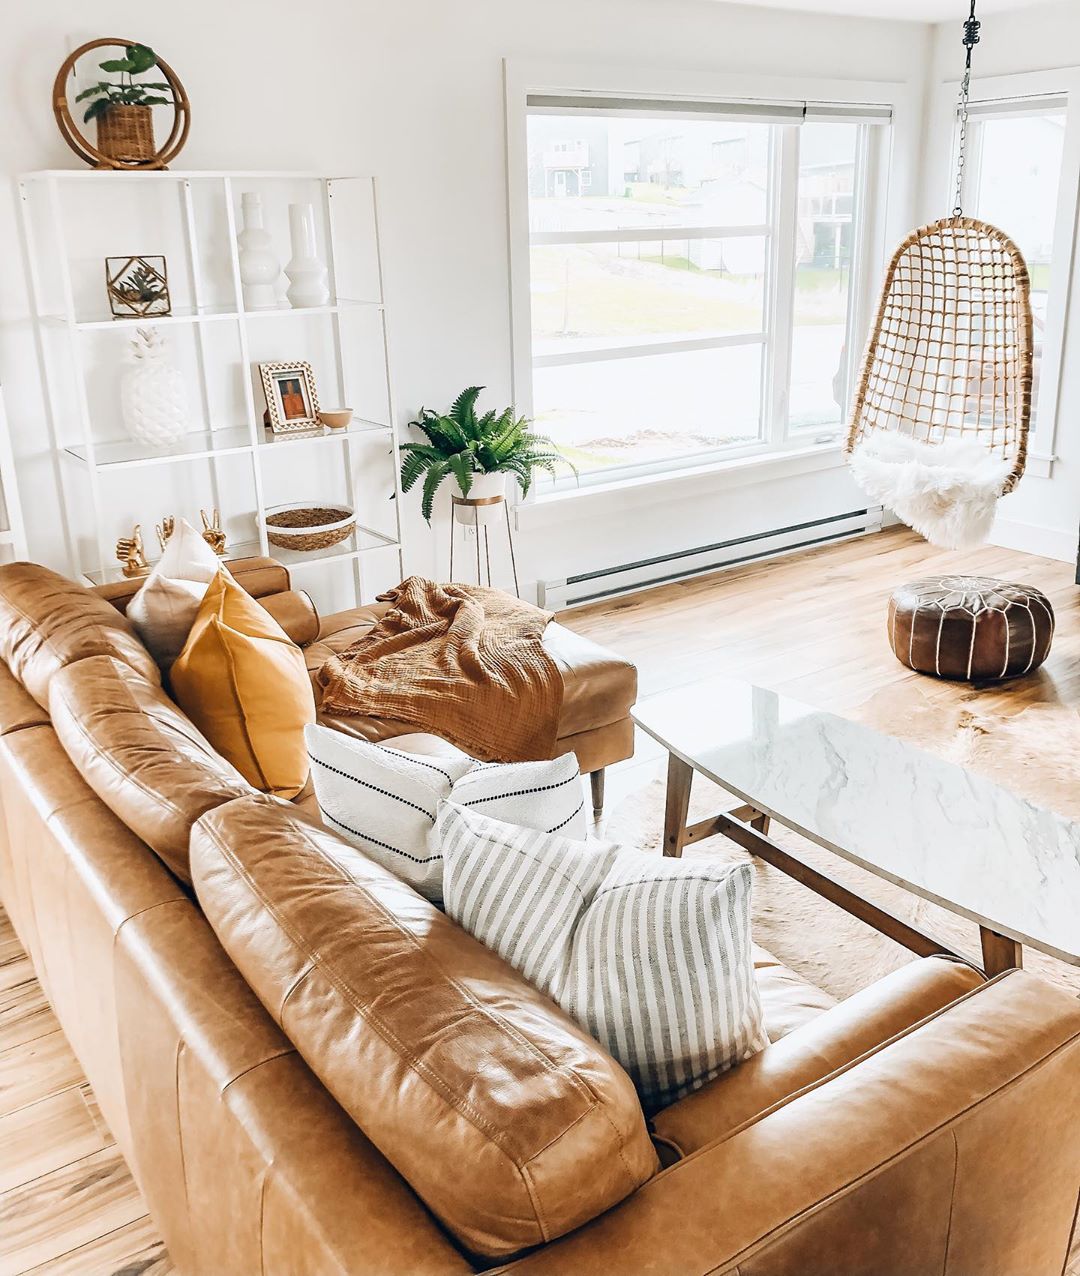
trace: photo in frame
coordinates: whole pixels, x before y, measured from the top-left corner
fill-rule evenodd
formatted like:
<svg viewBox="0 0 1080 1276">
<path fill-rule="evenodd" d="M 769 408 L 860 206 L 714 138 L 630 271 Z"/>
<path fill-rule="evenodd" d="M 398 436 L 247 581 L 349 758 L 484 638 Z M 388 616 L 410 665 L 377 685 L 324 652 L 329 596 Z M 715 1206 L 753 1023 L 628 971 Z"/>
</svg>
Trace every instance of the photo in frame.
<svg viewBox="0 0 1080 1276">
<path fill-rule="evenodd" d="M 311 365 L 307 361 L 262 363 L 258 365 L 266 403 L 269 428 L 275 433 L 288 433 L 320 428 L 317 414 L 319 409 L 318 397 Z"/>
</svg>

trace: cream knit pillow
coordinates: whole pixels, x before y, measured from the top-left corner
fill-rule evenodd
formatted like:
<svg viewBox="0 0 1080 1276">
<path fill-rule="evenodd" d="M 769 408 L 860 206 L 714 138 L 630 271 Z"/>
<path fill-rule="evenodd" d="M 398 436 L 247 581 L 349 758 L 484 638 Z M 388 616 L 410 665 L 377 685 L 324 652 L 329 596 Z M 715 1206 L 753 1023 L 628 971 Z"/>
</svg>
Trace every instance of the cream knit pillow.
<svg viewBox="0 0 1080 1276">
<path fill-rule="evenodd" d="M 210 581 L 214 579 L 221 565 L 220 559 L 190 524 L 180 519 L 167 543 L 162 556 L 128 606 L 127 613 L 143 642 L 163 670 L 167 671 L 183 649 Z"/>
</svg>

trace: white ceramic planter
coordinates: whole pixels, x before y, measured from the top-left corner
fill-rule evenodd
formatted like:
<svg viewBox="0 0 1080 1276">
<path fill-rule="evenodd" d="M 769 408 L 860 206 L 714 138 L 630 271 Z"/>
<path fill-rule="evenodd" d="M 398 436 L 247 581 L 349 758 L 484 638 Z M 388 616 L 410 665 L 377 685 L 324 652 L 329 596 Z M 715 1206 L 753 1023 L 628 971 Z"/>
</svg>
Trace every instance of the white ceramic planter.
<svg viewBox="0 0 1080 1276">
<path fill-rule="evenodd" d="M 261 196 L 255 192 L 244 192 L 241 197 L 243 229 L 238 236 L 239 270 L 243 288 L 244 305 L 247 310 L 261 310 L 279 307 L 275 286 L 281 271 L 279 260 L 273 250 L 272 236 L 264 229 Z"/>
<path fill-rule="evenodd" d="M 454 515 L 458 522 L 468 526 L 486 526 L 503 518 L 503 506 L 505 499 L 507 474 L 501 472 L 476 474 L 475 473 L 467 500 L 490 502 L 485 504 L 473 505 L 454 503 Z M 459 490 L 458 501 L 462 497 Z"/>
<path fill-rule="evenodd" d="M 292 256 L 284 271 L 291 282 L 286 294 L 292 307 L 297 308 L 321 306 L 327 304 L 329 296 L 327 267 L 317 256 L 314 207 L 310 204 L 290 204 L 289 211 Z"/>
</svg>

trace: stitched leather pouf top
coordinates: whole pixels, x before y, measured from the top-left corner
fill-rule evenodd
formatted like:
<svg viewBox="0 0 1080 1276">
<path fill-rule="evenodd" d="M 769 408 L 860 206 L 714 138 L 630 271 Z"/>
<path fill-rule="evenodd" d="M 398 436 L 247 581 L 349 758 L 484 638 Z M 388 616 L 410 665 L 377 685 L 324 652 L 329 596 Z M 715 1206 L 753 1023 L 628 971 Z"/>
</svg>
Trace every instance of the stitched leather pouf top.
<svg viewBox="0 0 1080 1276">
<path fill-rule="evenodd" d="M 994 681 L 1026 674 L 1041 665 L 1049 653 L 1054 629 L 1054 614 L 1048 598 L 1032 587 L 983 577 L 961 576 L 939 576 L 913 582 L 895 589 L 889 604 L 889 638 L 894 653 L 903 664 L 919 672 L 946 678 L 974 681 Z"/>
</svg>

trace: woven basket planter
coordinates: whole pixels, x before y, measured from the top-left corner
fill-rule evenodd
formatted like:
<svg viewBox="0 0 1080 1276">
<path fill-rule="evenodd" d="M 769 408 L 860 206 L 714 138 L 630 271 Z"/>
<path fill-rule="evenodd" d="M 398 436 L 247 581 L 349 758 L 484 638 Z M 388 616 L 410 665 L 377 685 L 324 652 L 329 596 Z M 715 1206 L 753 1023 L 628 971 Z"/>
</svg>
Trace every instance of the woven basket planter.
<svg viewBox="0 0 1080 1276">
<path fill-rule="evenodd" d="M 324 506 L 311 506 L 304 502 L 273 507 L 266 512 L 265 521 L 269 543 L 279 548 L 308 552 L 327 549 L 347 539 L 355 529 L 355 514 L 349 507 L 340 505 Z"/>
<path fill-rule="evenodd" d="M 109 107 L 97 120 L 97 148 L 109 158 L 127 162 L 148 161 L 154 159 L 156 153 L 151 106 L 117 104 Z"/>
</svg>

